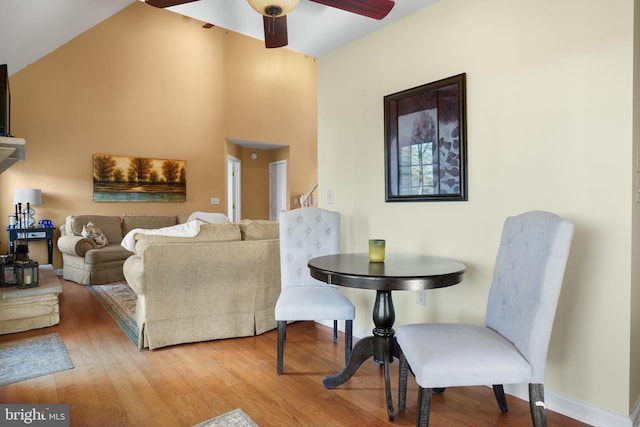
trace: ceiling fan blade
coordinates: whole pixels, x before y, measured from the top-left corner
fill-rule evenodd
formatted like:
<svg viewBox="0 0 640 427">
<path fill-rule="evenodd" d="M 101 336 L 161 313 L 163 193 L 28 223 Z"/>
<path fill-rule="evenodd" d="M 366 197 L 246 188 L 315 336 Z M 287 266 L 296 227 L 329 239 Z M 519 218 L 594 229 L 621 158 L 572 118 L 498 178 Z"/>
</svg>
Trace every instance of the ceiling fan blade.
<svg viewBox="0 0 640 427">
<path fill-rule="evenodd" d="M 265 42 L 265 48 L 276 48 L 286 46 L 288 43 L 287 24 L 286 15 L 275 17 L 263 16 Z"/>
<path fill-rule="evenodd" d="M 145 0 L 145 4 L 146 3 L 152 6 L 160 8 L 165 8 L 179 5 L 195 1 L 198 1 L 196 0 Z"/>
<path fill-rule="evenodd" d="M 350 12 L 356 14 L 379 20 L 385 18 L 394 6 L 395 2 L 391 0 L 311 0 L 311 1 Z"/>
</svg>

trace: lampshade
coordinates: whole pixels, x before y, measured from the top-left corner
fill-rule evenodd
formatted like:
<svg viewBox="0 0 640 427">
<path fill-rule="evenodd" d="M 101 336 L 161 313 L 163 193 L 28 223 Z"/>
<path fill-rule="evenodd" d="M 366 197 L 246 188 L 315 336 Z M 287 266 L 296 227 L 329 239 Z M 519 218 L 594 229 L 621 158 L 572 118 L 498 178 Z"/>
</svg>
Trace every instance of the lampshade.
<svg viewBox="0 0 640 427">
<path fill-rule="evenodd" d="M 298 4 L 300 0 L 247 0 L 251 7 L 259 13 L 268 16 L 280 16 L 285 15 L 294 9 Z M 281 11 L 275 15 L 273 11 L 279 9 Z"/>
<path fill-rule="evenodd" d="M 42 194 L 40 189 L 26 188 L 17 188 L 14 192 L 14 204 L 22 203 L 24 206 L 28 203 L 32 206 L 40 206 L 42 203 Z"/>
</svg>

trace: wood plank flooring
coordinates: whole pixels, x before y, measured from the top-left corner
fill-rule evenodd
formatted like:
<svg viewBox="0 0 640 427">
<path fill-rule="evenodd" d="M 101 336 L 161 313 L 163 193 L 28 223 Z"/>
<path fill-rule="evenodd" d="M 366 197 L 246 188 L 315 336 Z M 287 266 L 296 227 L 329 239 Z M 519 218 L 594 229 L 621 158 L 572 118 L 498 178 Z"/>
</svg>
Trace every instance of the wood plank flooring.
<svg viewBox="0 0 640 427">
<path fill-rule="evenodd" d="M 64 293 L 60 295 L 61 323 L 49 328 L 0 336 L 0 343 L 56 331 L 60 333 L 74 363 L 74 369 L 0 387 L 0 403 L 70 403 L 71 426 L 105 427 L 136 426 L 187 427 L 240 407 L 261 426 L 409 426 L 415 424 L 417 389 L 412 377 L 409 381 L 408 409 L 397 413 L 394 423 L 387 421 L 382 370 L 375 362 L 365 362 L 353 378 L 337 389 L 327 390 L 322 387 L 322 377 L 338 372 L 343 366 L 343 336 L 337 345 L 332 344 L 331 329 L 311 322 L 302 322 L 289 325 L 283 376 L 276 375 L 276 330 L 254 337 L 182 345 L 151 351 L 139 351 L 84 286 L 62 280 Z M 531 426 L 528 402 L 507 395 L 510 413 L 501 414 L 489 387 L 448 388 L 444 394 L 433 396 L 431 426 Z M 575 427 L 587 425 L 547 410 L 549 427 Z M 394 390 L 394 402 L 397 408 L 397 361 L 392 366 L 392 383 Z"/>
</svg>

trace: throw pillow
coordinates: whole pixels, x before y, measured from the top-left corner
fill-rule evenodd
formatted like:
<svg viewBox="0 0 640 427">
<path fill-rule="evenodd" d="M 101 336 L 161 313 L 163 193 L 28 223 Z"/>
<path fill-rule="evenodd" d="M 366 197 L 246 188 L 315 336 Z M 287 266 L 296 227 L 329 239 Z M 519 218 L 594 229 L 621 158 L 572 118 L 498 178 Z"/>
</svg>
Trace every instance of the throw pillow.
<svg viewBox="0 0 640 427">
<path fill-rule="evenodd" d="M 95 241 L 98 248 L 105 247 L 108 243 L 107 239 L 100 228 L 96 226 L 91 222 L 89 222 L 85 225 L 84 225 L 82 230 L 81 235 L 86 238 L 90 238 Z"/>
</svg>

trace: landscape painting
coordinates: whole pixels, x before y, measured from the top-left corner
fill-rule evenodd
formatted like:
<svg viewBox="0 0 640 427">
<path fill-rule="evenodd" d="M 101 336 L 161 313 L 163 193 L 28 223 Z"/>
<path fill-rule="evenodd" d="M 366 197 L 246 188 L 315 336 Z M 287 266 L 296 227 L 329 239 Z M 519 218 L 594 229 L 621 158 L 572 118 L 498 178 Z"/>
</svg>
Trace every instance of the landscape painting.
<svg viewBox="0 0 640 427">
<path fill-rule="evenodd" d="M 93 154 L 93 202 L 186 202 L 186 160 L 172 160 L 100 154 Z"/>
</svg>

